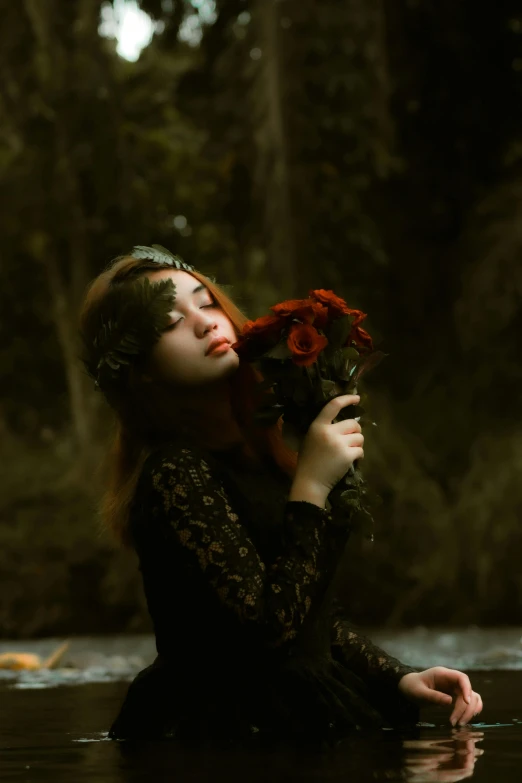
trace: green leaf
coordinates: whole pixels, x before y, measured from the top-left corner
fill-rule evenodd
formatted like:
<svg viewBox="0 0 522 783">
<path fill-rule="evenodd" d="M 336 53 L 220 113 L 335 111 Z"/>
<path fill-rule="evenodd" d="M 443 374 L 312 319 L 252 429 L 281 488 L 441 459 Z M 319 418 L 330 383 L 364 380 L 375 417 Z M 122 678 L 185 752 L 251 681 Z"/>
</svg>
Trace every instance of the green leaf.
<svg viewBox="0 0 522 783">
<path fill-rule="evenodd" d="M 321 382 L 321 388 L 326 399 L 333 397 L 342 393 L 340 389 L 338 384 L 334 381 L 323 379 Z"/>
<path fill-rule="evenodd" d="M 355 373 L 354 378 L 356 382 L 365 374 L 372 369 L 378 365 L 388 354 L 381 351 L 375 351 L 370 354 L 364 357 L 361 364 L 359 364 Z"/>
<path fill-rule="evenodd" d="M 146 276 L 112 287 L 107 293 L 93 320 L 88 323 L 82 336 L 84 347 L 83 361 L 89 374 L 94 378 L 102 389 L 112 387 L 122 376 L 122 367 L 128 367 L 130 363 L 149 352 L 157 341 L 170 320 L 170 315 L 175 299 L 176 286 L 170 278 L 152 283 Z"/>
<path fill-rule="evenodd" d="M 353 347 L 346 346 L 342 348 L 342 355 L 345 360 L 350 360 L 357 361 L 360 355 L 356 349 Z"/>
<path fill-rule="evenodd" d="M 158 244 L 153 244 L 151 247 L 139 245 L 134 247 L 130 254 L 133 257 L 145 261 L 149 261 L 160 266 L 167 266 L 188 271 L 193 271 L 194 267 L 184 262 L 180 257 L 173 254 L 166 248 Z"/>
<path fill-rule="evenodd" d="M 293 380 L 293 382 L 297 382 L 303 378 L 303 369 L 290 361 L 284 361 L 264 355 L 257 360 L 257 364 L 260 371 L 264 378 L 269 379 L 275 382 L 279 380 L 288 378 Z"/>
<path fill-rule="evenodd" d="M 331 324 L 330 324 L 326 333 L 327 338 L 334 348 L 340 348 L 345 345 L 351 330 L 351 326 L 355 316 L 348 315 L 344 315 L 334 320 Z"/>
<path fill-rule="evenodd" d="M 338 373 L 340 378 L 345 381 L 349 381 L 356 368 L 360 356 L 356 349 L 351 347 L 343 347 L 339 352 L 340 356 Z"/>
<path fill-rule="evenodd" d="M 358 490 L 354 489 L 348 489 L 350 490 L 346 490 L 341 493 L 341 498 L 349 500 L 354 500 L 358 501 L 359 499 L 359 494 Z"/>
<path fill-rule="evenodd" d="M 282 340 L 264 354 L 264 358 L 271 358 L 275 359 L 284 360 L 291 358 L 292 356 L 291 352 L 287 344 L 286 338 Z"/>
</svg>

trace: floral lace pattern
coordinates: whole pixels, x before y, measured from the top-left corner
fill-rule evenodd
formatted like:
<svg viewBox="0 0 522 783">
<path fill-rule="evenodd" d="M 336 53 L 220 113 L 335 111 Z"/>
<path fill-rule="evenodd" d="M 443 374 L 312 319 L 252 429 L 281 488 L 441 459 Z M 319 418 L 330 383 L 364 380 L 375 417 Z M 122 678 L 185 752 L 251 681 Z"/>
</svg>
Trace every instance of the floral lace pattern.
<svg viewBox="0 0 522 783">
<path fill-rule="evenodd" d="M 418 671 L 414 668 L 403 664 L 380 648 L 369 639 L 351 628 L 349 621 L 341 603 L 335 598 L 332 621 L 332 652 L 334 657 L 360 676 L 363 680 L 377 682 L 395 687 L 405 674 Z"/>
<path fill-rule="evenodd" d="M 109 734 L 110 738 L 194 736 L 251 737 L 252 726 L 286 736 L 330 737 L 333 726 L 342 733 L 351 728 L 418 721 L 418 715 L 396 687 L 401 676 L 411 670 L 352 629 L 340 604 L 329 591 L 350 533 L 351 518 L 336 508 L 325 509 L 305 501 L 287 501 L 291 482 L 270 459 L 252 469 L 239 452 L 210 452 L 179 441 L 164 444 L 151 454 L 143 467 L 131 514 L 131 532 L 140 564 L 144 590 L 156 637 L 158 658 L 134 679 Z"/>
<path fill-rule="evenodd" d="M 256 625 L 267 646 L 278 647 L 295 638 L 311 607 L 314 598 L 321 594 L 329 580 L 333 559 L 331 541 L 347 538 L 348 531 L 336 524 L 330 512 L 306 501 L 288 501 L 285 506 L 283 524 L 284 551 L 268 567 L 262 560 L 246 529 L 241 522 L 221 482 L 214 476 L 207 460 L 191 448 L 178 448 L 173 454 L 163 456 L 150 472 L 150 496 L 155 516 L 159 511 L 177 545 L 185 550 L 188 562 L 197 566 L 224 606 L 237 615 L 242 622 Z"/>
</svg>

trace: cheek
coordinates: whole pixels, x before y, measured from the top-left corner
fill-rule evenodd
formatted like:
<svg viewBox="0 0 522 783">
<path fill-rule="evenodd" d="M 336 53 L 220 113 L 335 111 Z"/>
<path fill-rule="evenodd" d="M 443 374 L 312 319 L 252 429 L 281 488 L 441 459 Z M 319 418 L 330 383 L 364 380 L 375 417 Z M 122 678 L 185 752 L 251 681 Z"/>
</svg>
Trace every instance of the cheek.
<svg viewBox="0 0 522 783">
<path fill-rule="evenodd" d="M 181 364 L 181 351 L 172 338 L 172 335 L 165 335 L 155 346 L 151 355 L 151 368 L 160 376 L 169 375 L 178 364 Z"/>
<path fill-rule="evenodd" d="M 224 311 L 219 308 L 214 308 L 209 311 L 214 315 L 216 322 L 221 329 L 227 336 L 231 333 L 234 333 L 234 327 L 232 323 Z"/>
<path fill-rule="evenodd" d="M 195 345 L 187 345 L 186 341 L 167 333 L 155 347 L 152 354 L 153 369 L 157 377 L 170 381 L 189 379 L 199 372 L 203 362 L 203 356 L 198 352 L 203 350 Z"/>
</svg>

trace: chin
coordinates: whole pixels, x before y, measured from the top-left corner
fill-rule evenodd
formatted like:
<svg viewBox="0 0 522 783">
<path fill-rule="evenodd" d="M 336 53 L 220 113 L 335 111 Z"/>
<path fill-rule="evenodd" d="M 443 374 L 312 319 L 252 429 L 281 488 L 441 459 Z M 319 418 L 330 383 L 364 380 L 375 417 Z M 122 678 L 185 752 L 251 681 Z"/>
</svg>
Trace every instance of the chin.
<svg viewBox="0 0 522 783">
<path fill-rule="evenodd" d="M 233 351 L 229 351 L 229 354 L 233 354 L 233 359 L 227 358 L 226 366 L 223 371 L 224 375 L 228 376 L 236 372 L 239 367 L 240 361 L 238 356 Z"/>
</svg>

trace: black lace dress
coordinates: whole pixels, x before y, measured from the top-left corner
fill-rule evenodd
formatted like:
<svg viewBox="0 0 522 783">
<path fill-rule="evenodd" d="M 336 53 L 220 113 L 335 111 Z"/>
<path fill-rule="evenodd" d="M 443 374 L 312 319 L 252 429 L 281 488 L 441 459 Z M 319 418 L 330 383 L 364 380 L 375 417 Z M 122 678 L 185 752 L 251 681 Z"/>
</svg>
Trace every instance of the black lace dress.
<svg viewBox="0 0 522 783">
<path fill-rule="evenodd" d="M 238 447 L 214 453 L 188 444 L 170 442 L 153 451 L 143 466 L 131 515 L 131 530 L 139 560 L 148 607 L 154 625 L 158 657 L 130 683 L 123 705 L 108 735 L 114 739 L 159 738 L 246 740 L 258 737 L 311 741 L 334 740 L 352 729 L 416 723 L 419 711 L 403 697 L 397 688 L 401 676 L 416 669 L 405 666 L 351 628 L 338 599 L 324 600 L 351 530 L 345 512 L 323 509 L 305 501 L 288 501 L 291 483 L 270 458 L 254 466 L 244 460 Z"/>
</svg>

